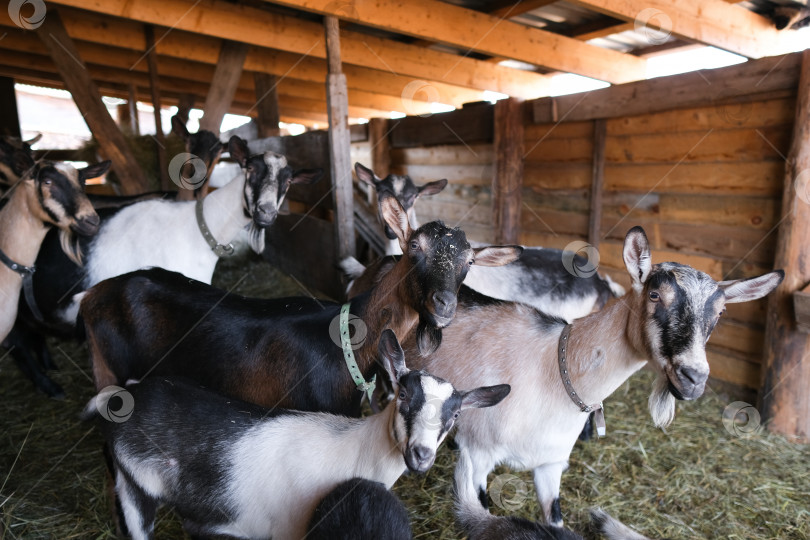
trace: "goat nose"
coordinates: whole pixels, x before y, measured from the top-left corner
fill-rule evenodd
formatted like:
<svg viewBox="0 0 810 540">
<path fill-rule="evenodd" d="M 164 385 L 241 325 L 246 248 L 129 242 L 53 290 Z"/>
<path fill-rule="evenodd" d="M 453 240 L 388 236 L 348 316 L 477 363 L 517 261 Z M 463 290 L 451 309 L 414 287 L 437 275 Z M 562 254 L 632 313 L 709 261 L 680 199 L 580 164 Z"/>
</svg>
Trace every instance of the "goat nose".
<svg viewBox="0 0 810 540">
<path fill-rule="evenodd" d="M 456 295 L 455 295 L 448 291 L 440 291 L 433 294 L 433 299 L 436 310 L 442 315 L 447 315 L 452 314 L 456 307 L 457 301 Z"/>
<path fill-rule="evenodd" d="M 425 462 L 432 457 L 432 453 L 430 449 L 425 446 L 419 445 L 413 447 L 413 452 L 420 464 Z"/>
<path fill-rule="evenodd" d="M 100 223 L 100 219 L 98 215 L 96 214 L 92 214 L 90 215 L 85 217 L 81 219 L 81 221 L 88 225 L 93 227 L 97 227 Z"/>
<path fill-rule="evenodd" d="M 685 366 L 682 366 L 677 369 L 678 374 L 681 379 L 685 379 L 695 386 L 702 383 L 704 378 L 702 374 L 696 369 Z"/>
</svg>

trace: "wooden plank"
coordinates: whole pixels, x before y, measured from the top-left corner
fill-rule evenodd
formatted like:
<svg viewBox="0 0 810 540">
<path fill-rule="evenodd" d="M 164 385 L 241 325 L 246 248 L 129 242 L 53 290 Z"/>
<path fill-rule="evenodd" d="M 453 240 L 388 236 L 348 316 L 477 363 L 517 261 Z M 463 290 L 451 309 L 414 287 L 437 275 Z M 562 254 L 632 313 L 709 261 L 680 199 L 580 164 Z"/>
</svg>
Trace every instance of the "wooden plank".
<svg viewBox="0 0 810 540">
<path fill-rule="evenodd" d="M 547 138 L 538 140 L 530 144 L 526 142 L 526 148 L 525 161 L 533 163 L 546 163 L 579 162 L 591 165 L 593 156 L 593 139 L 591 135 L 586 138 Z"/>
<path fill-rule="evenodd" d="M 200 127 L 219 135 L 222 121 L 226 112 L 229 108 L 239 83 L 248 47 L 246 43 L 230 41 L 223 41 L 216 69 L 204 107 L 204 115 L 200 122 Z"/>
<path fill-rule="evenodd" d="M 751 58 L 783 54 L 789 45 L 790 40 L 787 34 L 777 31 L 772 22 L 765 17 L 745 8 L 728 3 L 723 0 L 680 0 L 676 3 L 669 0 L 571 0 L 573 3 L 616 18 L 634 22 L 637 28 L 656 30 L 730 51 Z"/>
<path fill-rule="evenodd" d="M 188 123 L 189 119 L 189 115 L 191 110 L 194 106 L 197 97 L 189 93 L 185 94 L 181 95 L 177 107 L 177 111 L 176 115 L 179 119 L 184 125 Z"/>
<path fill-rule="evenodd" d="M 182 30 L 292 53 L 326 59 L 326 49 L 320 25 L 295 16 L 272 12 L 243 4 L 235 4 L 222 0 L 203 0 L 191 5 L 186 0 L 131 0 L 125 3 L 90 0 L 56 0 L 59 4 L 152 24 L 165 24 L 172 22 L 172 30 Z M 349 64 L 391 72 L 390 66 L 396 66 L 398 74 L 406 76 L 410 82 L 422 80 L 433 81 L 481 90 L 489 89 L 531 97 L 543 95 L 542 89 L 550 87 L 547 76 L 497 65 L 477 60 L 375 37 L 364 33 L 345 32 L 343 48 L 343 61 Z M 619 60 L 626 56 L 640 65 L 639 78 L 644 76 L 642 60 L 609 51 L 604 57 Z M 589 49 L 587 45 L 576 43 Z"/>
<path fill-rule="evenodd" d="M 261 138 L 280 135 L 279 123 L 280 119 L 278 92 L 278 88 L 279 79 L 277 76 L 256 72 L 254 75 L 256 98 L 256 109 L 257 115 L 258 133 Z"/>
<path fill-rule="evenodd" d="M 669 249 L 660 249 L 652 246 L 651 253 L 653 263 L 672 261 L 691 266 L 696 269 L 706 273 L 716 280 L 723 280 L 722 263 L 714 257 L 705 255 L 696 255 L 679 252 Z M 622 228 L 621 240 L 618 239 L 619 235 L 609 240 L 606 238 L 599 247 L 600 261 L 600 267 L 604 266 L 625 269 L 622 254 L 624 235 L 635 224 L 631 223 Z M 645 227 L 648 236 L 652 236 L 653 230 Z"/>
<path fill-rule="evenodd" d="M 4 135 L 21 138 L 21 133 L 15 92 L 14 87 L 14 79 L 7 77 L 0 77 L 0 135 Z"/>
<path fill-rule="evenodd" d="M 393 148 L 391 152 L 392 163 L 398 165 L 445 165 L 449 163 L 456 165 L 469 165 L 490 164 L 494 162 L 494 152 L 491 144 L 481 143 L 473 143 L 466 145 L 458 144 L 423 147 L 415 147 Z"/>
<path fill-rule="evenodd" d="M 569 122 L 549 124 L 532 124 L 525 126 L 524 130 L 526 146 L 530 146 L 540 141 L 548 139 L 589 138 L 593 136 L 593 125 L 591 121 L 582 121 L 578 122 Z"/>
<path fill-rule="evenodd" d="M 761 365 L 748 361 L 747 357 L 735 353 L 718 347 L 707 346 L 707 356 L 710 367 L 710 377 L 748 388 L 757 388 L 761 372 Z"/>
<path fill-rule="evenodd" d="M 462 185 L 469 188 L 473 186 L 479 188 L 483 187 L 490 188 L 494 174 L 493 164 L 482 164 L 480 165 L 412 165 L 392 166 L 392 172 L 396 174 L 408 174 L 417 184 L 442 179 L 447 179 L 450 187 L 457 185 Z"/>
<path fill-rule="evenodd" d="M 590 189 L 592 181 L 592 164 L 581 159 L 579 162 L 563 163 L 548 162 L 544 163 L 533 163 L 526 161 L 524 168 L 524 185 L 536 189 L 546 189 L 550 190 L 565 189 Z"/>
<path fill-rule="evenodd" d="M 582 94 L 543 98 L 532 101 L 534 123 L 553 123 L 563 119 L 565 122 L 628 116 L 682 108 L 704 106 L 708 103 L 720 103 L 724 100 L 774 91 L 788 89 L 794 92 L 798 80 L 799 64 L 799 52 L 778 57 L 769 57 L 720 69 L 708 69 L 667 77 L 662 77 L 615 86 Z"/>
<path fill-rule="evenodd" d="M 137 108 L 137 88 L 133 85 L 128 85 L 128 94 L 127 103 L 131 120 L 131 127 L 132 133 L 136 136 L 140 135 L 140 131 L 139 114 Z"/>
<path fill-rule="evenodd" d="M 112 167 L 118 178 L 123 194 L 137 194 L 150 190 L 147 181 L 126 141 L 102 101 L 97 87 L 90 77 L 76 49 L 61 22 L 58 12 L 51 10 L 40 27 L 36 30 L 37 34 L 49 50 L 50 55 L 58 69 L 61 77 L 72 96 L 90 130 L 98 141 L 101 149 L 105 156 L 112 161 Z"/>
<path fill-rule="evenodd" d="M 391 166 L 391 147 L 389 135 L 391 122 L 387 119 L 377 118 L 369 120 L 368 129 L 368 138 L 370 147 L 371 159 L 370 164 L 372 169 L 380 178 L 384 178 L 390 174 Z"/>
<path fill-rule="evenodd" d="M 534 207 L 530 205 L 524 205 L 521 220 L 522 225 L 521 230 L 525 230 L 543 234 L 562 235 L 573 235 L 584 238 L 588 238 L 589 216 L 584 213 L 560 211 Z"/>
<path fill-rule="evenodd" d="M 804 290 L 797 291 L 793 293 L 793 303 L 797 328 L 798 331 L 805 333 L 810 333 L 810 291 Z"/>
<path fill-rule="evenodd" d="M 168 163 L 166 152 L 165 136 L 162 123 L 160 90 L 159 77 L 154 44 L 154 31 L 152 25 L 145 25 L 144 29 L 146 48 L 145 53 L 148 65 L 149 83 L 154 120 L 156 128 L 156 132 L 154 137 L 158 159 L 158 176 L 160 180 L 162 190 L 168 191 L 171 185 L 168 173 Z"/>
<path fill-rule="evenodd" d="M 761 360 L 764 344 L 764 324 L 759 324 L 753 325 L 731 320 L 724 315 L 715 328 L 708 343 L 714 345 L 737 352 L 749 358 L 751 362 L 759 364 Z"/>
<path fill-rule="evenodd" d="M 423 0 L 417 5 L 388 0 L 353 3 L 348 10 L 345 5 L 328 0 L 282 0 L 282 4 L 304 10 L 337 17 L 361 24 L 408 35 L 500 57 L 513 59 L 555 70 L 574 73 L 615 83 L 643 79 L 645 75 L 646 64 L 643 59 L 589 45 L 575 39 L 562 36 L 435 0 Z"/>
<path fill-rule="evenodd" d="M 492 182 L 492 215 L 496 242 L 504 244 L 517 244 L 520 229 L 522 178 L 523 180 L 523 142 L 524 138 L 523 127 L 523 101 L 515 98 L 509 98 L 496 102 L 494 109 L 494 143 L 495 161 L 494 166 L 495 172 Z"/>
<path fill-rule="evenodd" d="M 588 242 L 593 246 L 598 248 L 601 237 L 602 205 L 602 200 L 604 180 L 606 125 L 605 121 L 601 119 L 596 119 L 593 125 L 593 165 L 588 233 Z"/>
<path fill-rule="evenodd" d="M 520 15 L 549 5 L 557 1 L 558 0 L 523 0 L 516 2 L 509 0 L 501 7 L 492 11 L 487 12 L 494 17 L 502 18 L 509 18 L 516 17 Z"/>
<path fill-rule="evenodd" d="M 466 107 L 460 110 L 437 114 L 427 117 L 408 117 L 400 119 L 396 122 L 390 134 L 392 148 L 427 145 L 450 144 L 461 144 L 470 149 L 473 143 L 484 142 L 491 142 L 493 138 L 493 106 L 489 104 Z"/>
<path fill-rule="evenodd" d="M 341 47 L 339 23 L 337 18 L 329 16 L 324 18 L 324 28 L 328 54 L 329 75 L 327 77 L 327 102 L 329 121 L 330 166 L 333 185 L 333 201 L 335 212 L 335 229 L 336 263 L 346 257 L 355 256 L 355 237 L 353 207 L 353 191 L 350 137 L 348 126 L 348 105 L 346 79 L 341 70 Z"/>
<path fill-rule="evenodd" d="M 766 349 L 762 382 L 759 398 L 760 411 L 770 430 L 805 442 L 810 441 L 810 396 L 810 363 L 804 359 L 810 347 L 810 335 L 799 331 L 794 317 L 792 295 L 810 282 L 810 268 L 806 263 L 810 233 L 810 141 L 810 49 L 802 53 L 801 74 L 798 85 L 796 112 L 792 141 L 786 167 L 782 205 L 782 220 L 779 229 L 774 266 L 785 270 L 785 280 L 769 297 L 766 333 Z"/>
</svg>

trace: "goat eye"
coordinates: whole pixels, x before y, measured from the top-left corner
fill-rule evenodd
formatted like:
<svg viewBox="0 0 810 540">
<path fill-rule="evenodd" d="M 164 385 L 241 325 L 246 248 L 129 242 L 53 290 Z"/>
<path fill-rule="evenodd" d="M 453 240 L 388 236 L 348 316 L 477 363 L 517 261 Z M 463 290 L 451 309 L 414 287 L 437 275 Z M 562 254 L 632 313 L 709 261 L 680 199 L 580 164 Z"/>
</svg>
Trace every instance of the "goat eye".
<svg viewBox="0 0 810 540">
<path fill-rule="evenodd" d="M 407 396 L 405 392 L 404 391 L 400 391 L 399 394 L 399 399 L 401 400 L 405 400 Z"/>
<path fill-rule="evenodd" d="M 456 411 L 453 416 L 453 418 L 454 420 L 458 418 L 460 415 L 460 411 Z"/>
<path fill-rule="evenodd" d="M 44 180 L 43 184 L 46 185 L 50 185 L 52 184 L 52 180 L 48 179 Z"/>
<path fill-rule="evenodd" d="M 722 317 L 724 315 L 725 311 L 725 309 L 724 309 L 719 313 L 718 317 Z"/>
<path fill-rule="evenodd" d="M 654 302 L 658 302 L 660 298 L 660 296 L 658 292 L 654 291 L 650 291 L 649 294 L 649 299 Z"/>
<path fill-rule="evenodd" d="M 472 258 L 468 263 L 469 266 L 472 266 L 474 264 L 474 260 Z"/>
<path fill-rule="evenodd" d="M 413 250 L 419 250 L 419 244 L 416 240 L 410 242 L 410 248 Z"/>
</svg>

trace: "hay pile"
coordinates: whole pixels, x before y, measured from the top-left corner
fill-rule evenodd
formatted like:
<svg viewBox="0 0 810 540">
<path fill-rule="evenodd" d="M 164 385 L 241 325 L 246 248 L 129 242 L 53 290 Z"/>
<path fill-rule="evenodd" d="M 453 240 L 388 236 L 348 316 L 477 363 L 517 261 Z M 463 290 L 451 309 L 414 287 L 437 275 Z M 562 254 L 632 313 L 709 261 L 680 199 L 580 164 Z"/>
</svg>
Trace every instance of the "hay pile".
<svg viewBox="0 0 810 540">
<path fill-rule="evenodd" d="M 563 476 L 562 505 L 567 525 L 584 532 L 588 508 L 597 504 L 649 536 L 679 539 L 709 538 L 756 539 L 805 539 L 810 537 L 810 447 L 791 444 L 764 431 L 748 437 L 735 436 L 726 431 L 721 420 L 724 408 L 733 400 L 709 390 L 698 402 L 680 403 L 676 419 L 666 433 L 653 428 L 645 405 L 652 377 L 643 371 L 618 390 L 606 403 L 608 438 L 576 446 L 569 471 Z M 0 539 L 85 539 L 114 537 L 104 485 L 105 469 L 100 453 L 101 441 L 93 426 L 79 422 L 78 413 L 93 394 L 85 346 L 52 340 L 53 356 L 62 369 L 52 377 L 67 390 L 68 399 L 56 402 L 36 393 L 7 356 L 0 360 L 0 393 L 3 397 L 0 424 Z M 416 538 L 453 539 L 462 537 L 453 524 L 451 491 L 454 454 L 443 447 L 436 465 L 426 476 L 407 475 L 398 482 L 394 490 L 409 508 Z M 214 284 L 241 294 L 266 297 L 301 294 L 296 283 L 251 255 L 221 262 Z M 507 512 L 493 505 L 493 512 L 536 518 L 537 506 L 529 473 L 513 473 L 504 468 L 490 475 L 490 483 L 499 475 L 514 474 L 502 496 L 512 510 Z M 166 510 L 160 514 L 156 538 L 184 538 L 177 518 Z"/>
</svg>

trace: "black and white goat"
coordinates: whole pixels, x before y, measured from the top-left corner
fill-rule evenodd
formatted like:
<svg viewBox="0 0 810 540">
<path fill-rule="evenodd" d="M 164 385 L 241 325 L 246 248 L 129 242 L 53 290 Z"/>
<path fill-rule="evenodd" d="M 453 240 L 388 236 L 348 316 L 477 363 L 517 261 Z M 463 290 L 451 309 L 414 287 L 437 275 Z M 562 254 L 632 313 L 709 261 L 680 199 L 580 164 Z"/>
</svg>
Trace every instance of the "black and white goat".
<svg viewBox="0 0 810 540">
<path fill-rule="evenodd" d="M 97 389 L 150 375 L 188 376 L 218 392 L 268 407 L 279 406 L 301 410 L 326 411 L 359 417 L 363 395 L 346 366 L 339 331 L 341 304 L 307 298 L 254 299 L 233 295 L 166 270 L 153 269 L 135 272 L 104 281 L 91 289 L 80 305 Z M 353 329 L 352 346 L 358 367 L 367 382 L 376 372 L 377 343 L 384 328 L 392 328 L 400 339 L 415 333 L 422 351 L 434 350 L 440 344 L 442 328 L 450 323 L 456 310 L 456 295 L 471 264 L 506 264 L 519 256 L 520 247 L 470 249 L 463 231 L 433 221 L 413 232 L 404 210 L 392 196 L 383 201 L 383 216 L 408 253 L 375 289 L 352 300 L 348 309 Z"/>
<path fill-rule="evenodd" d="M 306 536 L 307 540 L 409 540 L 413 538 L 407 510 L 400 500 L 382 484 L 361 478 L 353 478 L 340 484 L 326 495 L 317 506 L 312 516 Z"/>
<path fill-rule="evenodd" d="M 98 234 L 94 238 L 81 241 L 81 248 L 86 254 L 84 267 L 68 259 L 54 237 L 47 237 L 35 261 L 41 271 L 34 275 L 34 296 L 45 321 L 38 320 L 23 302 L 20 307 L 21 318 L 28 327 L 13 331 L 19 363 L 37 365 L 35 356 L 38 351 L 41 363 L 48 364 L 42 337 L 37 338 L 35 331 L 54 333 L 62 337 L 77 336 L 75 325 L 79 304 L 74 296 L 105 279 L 142 268 L 151 267 L 166 268 L 210 284 L 217 261 L 227 251 L 227 247 L 245 227 L 251 227 L 254 249 L 262 251 L 264 239 L 263 230 L 274 222 L 289 186 L 295 183 L 310 184 L 322 176 L 322 169 L 292 170 L 284 156 L 270 152 L 250 156 L 246 143 L 238 137 L 232 137 L 229 144 L 230 155 L 241 165 L 244 173 L 198 202 L 155 199 L 142 201 L 120 208 L 111 208 L 101 211 L 102 221 Z M 36 380 L 37 386 L 51 396 L 62 394 L 62 390 L 41 372 Z M 203 235 L 196 213 L 198 204 L 202 205 L 203 220 L 222 251 L 215 251 Z"/>
<path fill-rule="evenodd" d="M 804 2 L 797 2 L 786 5 L 782 3 L 768 2 L 764 10 L 764 15 L 770 18 L 777 30 L 798 30 L 810 26 L 810 7 Z"/>
<path fill-rule="evenodd" d="M 496 410 L 471 412 L 460 420 L 455 439 L 460 448 L 458 471 L 473 471 L 455 476 L 459 494 L 477 494 L 485 505 L 487 474 L 501 462 L 520 470 L 532 470 L 544 523 L 561 526 L 560 479 L 590 409 L 604 401 L 635 372 L 648 362 L 658 374 L 649 401 L 650 412 L 656 426 L 666 426 L 674 419 L 676 399 L 696 399 L 702 394 L 710 371 L 704 347 L 727 303 L 750 301 L 765 296 L 780 283 L 785 273 L 778 270 L 753 279 L 717 282 L 704 273 L 685 265 L 669 262 L 652 265 L 647 236 L 639 226 L 628 231 L 622 255 L 633 286 L 626 296 L 613 300 L 600 311 L 569 324 L 523 304 L 494 300 L 462 287 L 454 324 L 444 330 L 441 348 L 427 357 L 413 356 L 414 365 L 465 386 L 485 385 L 494 380 L 512 385 L 510 401 Z M 415 351 L 414 343 L 405 343 L 406 351 Z M 570 381 L 570 389 L 564 383 L 564 376 Z M 540 410 L 543 414 L 525 414 Z"/>
<path fill-rule="evenodd" d="M 422 371 L 412 371 L 406 368 L 404 355 L 391 329 L 384 331 L 379 341 L 380 358 L 398 394 L 382 413 L 359 420 L 334 415 L 264 408 L 227 398 L 180 379 L 153 377 L 127 387 L 131 395 L 132 414 L 125 422 L 101 421 L 101 427 L 111 452 L 116 475 L 116 489 L 128 530 L 135 540 L 152 538 L 156 510 L 161 503 L 172 507 L 183 517 L 185 528 L 194 535 L 225 535 L 238 538 L 296 539 L 304 537 L 317 503 L 338 484 L 356 476 L 379 482 L 389 489 L 406 470 L 423 474 L 433 465 L 438 447 L 462 410 L 495 406 L 509 394 L 509 385 L 498 385 L 460 392 L 447 382 Z M 89 403 L 85 413 L 105 416 L 110 393 L 102 393 Z"/>
<path fill-rule="evenodd" d="M 14 137 L 0 136 L 0 192 L 4 191 L 17 183 L 34 164 L 33 154 L 31 146 L 37 142 L 43 136 L 40 134 L 29 140 L 25 141 Z"/>
<path fill-rule="evenodd" d="M 110 165 L 109 161 L 78 170 L 70 165 L 41 161 L 30 168 L 7 195 L 7 201 L 0 211 L 0 342 L 4 341 L 13 327 L 17 314 L 21 293 L 26 281 L 34 276 L 35 261 L 42 242 L 51 227 L 55 227 L 63 239 L 62 244 L 67 245 L 73 232 L 83 235 L 94 235 L 98 229 L 100 219 L 84 193 L 85 180 L 104 174 Z"/>
</svg>

